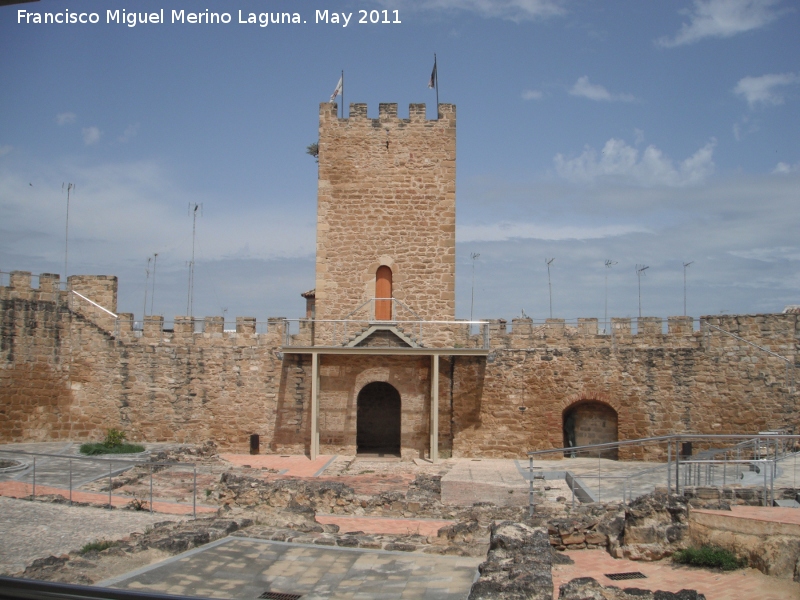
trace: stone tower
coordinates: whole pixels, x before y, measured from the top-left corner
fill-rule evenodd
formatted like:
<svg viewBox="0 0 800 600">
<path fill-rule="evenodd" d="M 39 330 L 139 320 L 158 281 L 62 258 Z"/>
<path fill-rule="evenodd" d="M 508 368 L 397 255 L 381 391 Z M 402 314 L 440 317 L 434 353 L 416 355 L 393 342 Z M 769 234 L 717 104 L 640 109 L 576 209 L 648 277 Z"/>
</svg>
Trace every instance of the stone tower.
<svg viewBox="0 0 800 600">
<path fill-rule="evenodd" d="M 316 265 L 316 319 L 344 319 L 360 306 L 377 298 L 396 298 L 397 303 L 374 301 L 372 318 L 380 320 L 454 320 L 456 108 L 453 104 L 440 104 L 438 120 L 426 120 L 425 104 L 410 104 L 408 120 L 397 118 L 397 104 L 380 104 L 378 119 L 368 119 L 366 104 L 351 104 L 349 119 L 338 119 L 336 104 L 320 104 L 318 201 Z"/>
</svg>

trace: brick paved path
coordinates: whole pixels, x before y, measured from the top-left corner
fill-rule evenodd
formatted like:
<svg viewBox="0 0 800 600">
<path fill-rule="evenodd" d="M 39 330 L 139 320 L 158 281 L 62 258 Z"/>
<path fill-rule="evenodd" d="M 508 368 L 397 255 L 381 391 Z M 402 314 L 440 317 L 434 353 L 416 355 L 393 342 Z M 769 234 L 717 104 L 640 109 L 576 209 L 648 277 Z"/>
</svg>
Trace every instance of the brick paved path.
<svg viewBox="0 0 800 600">
<path fill-rule="evenodd" d="M 650 562 L 614 559 L 605 550 L 581 550 L 565 552 L 575 561 L 575 565 L 553 565 L 554 598 L 558 598 L 559 586 L 576 577 L 593 577 L 604 586 L 612 585 L 623 588 L 628 587 L 675 592 L 685 589 L 694 589 L 706 595 L 707 600 L 784 600 L 800 598 L 800 584 L 769 577 L 754 569 L 742 569 L 731 572 L 719 572 L 674 564 L 669 560 Z M 614 581 L 607 578 L 605 574 L 637 571 L 645 574 L 647 578 L 624 581 Z"/>
<path fill-rule="evenodd" d="M 103 539 L 119 539 L 135 532 L 142 532 L 153 523 L 166 521 L 164 514 L 151 514 L 147 512 L 118 511 L 35 502 L 0 497 L 0 574 L 14 574 L 20 572 L 35 559 L 52 555 L 58 556 L 79 549 L 86 544 Z"/>
<path fill-rule="evenodd" d="M 33 494 L 33 485 L 16 481 L 0 482 L 0 496 L 15 498 L 27 498 Z M 181 515 L 191 515 L 193 511 L 192 503 L 176 503 L 159 501 L 154 499 L 153 506 L 154 512 Z M 108 493 L 85 492 L 72 490 L 72 501 L 77 502 L 107 505 L 109 501 Z M 70 494 L 68 489 L 45 486 L 36 484 L 36 495 L 59 495 L 65 498 L 69 498 Z M 129 496 L 111 495 L 111 505 L 117 508 L 126 507 L 133 498 Z M 197 514 L 209 514 L 216 513 L 217 508 L 198 504 L 196 508 Z M 147 504 L 147 512 L 149 512 L 149 504 Z"/>
</svg>

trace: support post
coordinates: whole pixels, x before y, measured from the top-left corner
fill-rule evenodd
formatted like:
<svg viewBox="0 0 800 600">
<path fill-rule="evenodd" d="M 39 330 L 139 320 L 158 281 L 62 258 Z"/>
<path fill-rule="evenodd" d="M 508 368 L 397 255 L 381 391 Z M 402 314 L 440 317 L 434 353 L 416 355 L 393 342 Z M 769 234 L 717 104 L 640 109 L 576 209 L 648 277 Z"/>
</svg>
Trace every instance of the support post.
<svg viewBox="0 0 800 600">
<path fill-rule="evenodd" d="M 311 408 L 310 456 L 311 460 L 316 460 L 318 453 L 318 405 L 319 401 L 318 397 L 319 387 L 319 356 L 317 352 L 311 353 L 312 363 Z"/>
<path fill-rule="evenodd" d="M 431 427 L 430 458 L 433 463 L 438 463 L 438 410 L 439 374 L 439 357 L 436 355 L 431 355 Z"/>
<path fill-rule="evenodd" d="M 671 443 L 671 439 L 667 443 L 668 456 L 667 465 L 667 487 L 668 495 L 672 494 L 671 493 L 671 450 L 672 446 Z"/>
<path fill-rule="evenodd" d="M 150 513 L 153 514 L 153 465 L 150 463 L 149 470 L 150 479 L 149 484 L 149 494 L 150 498 L 149 499 Z"/>
<path fill-rule="evenodd" d="M 528 516 L 533 518 L 534 510 L 534 499 L 533 476 L 533 457 L 529 455 L 529 465 L 528 469 L 529 479 L 529 512 Z"/>
</svg>

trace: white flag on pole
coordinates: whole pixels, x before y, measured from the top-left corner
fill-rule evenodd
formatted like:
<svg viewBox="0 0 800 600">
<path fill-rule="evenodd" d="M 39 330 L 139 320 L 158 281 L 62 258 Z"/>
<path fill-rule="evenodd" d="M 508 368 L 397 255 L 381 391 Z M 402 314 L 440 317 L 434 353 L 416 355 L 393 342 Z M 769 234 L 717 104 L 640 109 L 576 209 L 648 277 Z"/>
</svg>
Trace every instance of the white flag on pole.
<svg viewBox="0 0 800 600">
<path fill-rule="evenodd" d="M 341 92 L 342 94 L 343 86 L 343 76 L 341 76 L 339 80 L 335 89 L 330 98 L 330 103 L 334 102 L 337 97 Z"/>
</svg>

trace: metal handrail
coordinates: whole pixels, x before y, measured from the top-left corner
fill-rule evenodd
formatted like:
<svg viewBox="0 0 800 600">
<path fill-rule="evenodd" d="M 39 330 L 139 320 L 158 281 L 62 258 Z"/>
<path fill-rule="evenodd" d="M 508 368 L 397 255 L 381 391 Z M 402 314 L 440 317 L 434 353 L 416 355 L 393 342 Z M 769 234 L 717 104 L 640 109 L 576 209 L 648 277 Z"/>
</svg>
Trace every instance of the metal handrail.
<svg viewBox="0 0 800 600">
<path fill-rule="evenodd" d="M 775 501 L 774 486 L 778 471 L 778 463 L 790 455 L 798 456 L 797 452 L 785 451 L 779 440 L 800 440 L 800 435 L 793 434 L 764 432 L 757 434 L 677 434 L 597 444 L 528 452 L 530 485 L 529 500 L 529 510 L 532 515 L 534 510 L 533 469 L 533 457 L 550 454 L 579 453 L 585 455 L 597 455 L 598 461 L 605 450 L 635 445 L 642 446 L 667 443 L 667 462 L 625 475 L 601 475 L 601 462 L 597 462 L 597 474 L 586 474 L 581 477 L 596 478 L 600 487 L 602 480 L 622 480 L 623 503 L 633 501 L 634 479 L 662 471 L 666 468 L 665 479 L 667 490 L 671 493 L 673 476 L 675 493 L 689 485 L 700 485 L 704 479 L 706 485 L 715 486 L 721 477 L 721 485 L 725 487 L 726 481 L 737 480 L 743 476 L 739 465 L 762 465 L 762 469 L 754 468 L 757 474 L 763 472 L 763 502 L 766 507 Z M 730 447 L 705 451 L 699 456 L 682 456 L 678 448 L 678 442 L 700 440 L 707 442 L 726 440 L 745 440 Z M 739 452 L 753 444 L 753 458 L 742 458 Z M 637 485 L 638 489 L 649 489 L 660 484 L 650 481 Z M 722 459 L 709 458 L 721 453 L 726 453 Z M 736 452 L 736 458 L 728 459 L 726 454 Z M 729 465 L 737 467 L 731 472 L 726 469 Z M 675 445 L 675 455 L 673 461 L 673 441 Z"/>
<path fill-rule="evenodd" d="M 112 468 L 113 463 L 126 465 L 130 468 L 137 466 L 148 466 L 150 479 L 150 495 L 149 504 L 151 513 L 153 513 L 153 467 L 191 467 L 193 473 L 192 502 L 192 518 L 197 519 L 197 464 L 166 461 L 154 461 L 120 458 L 113 454 L 93 456 L 70 455 L 32 452 L 20 450 L 10 450 L 0 449 L 0 453 L 15 456 L 32 456 L 32 496 L 36 498 L 36 458 L 52 458 L 69 461 L 69 501 L 72 505 L 72 461 L 93 461 L 108 462 L 109 472 L 108 507 L 112 507 L 112 488 L 111 481 L 113 477 Z M 0 600 L 2 600 L 2 596 L 0 591 Z"/>
</svg>

